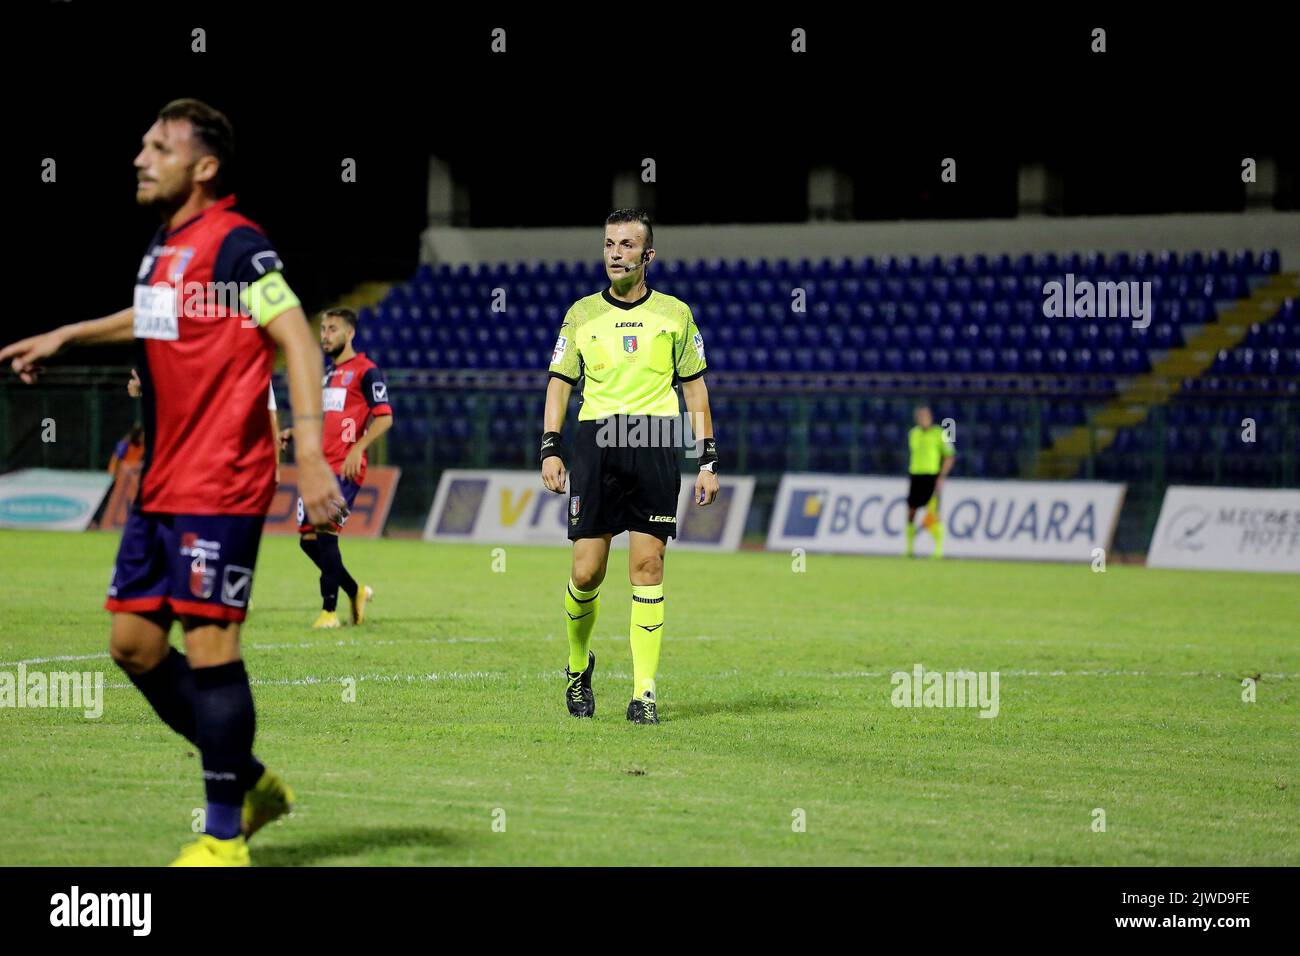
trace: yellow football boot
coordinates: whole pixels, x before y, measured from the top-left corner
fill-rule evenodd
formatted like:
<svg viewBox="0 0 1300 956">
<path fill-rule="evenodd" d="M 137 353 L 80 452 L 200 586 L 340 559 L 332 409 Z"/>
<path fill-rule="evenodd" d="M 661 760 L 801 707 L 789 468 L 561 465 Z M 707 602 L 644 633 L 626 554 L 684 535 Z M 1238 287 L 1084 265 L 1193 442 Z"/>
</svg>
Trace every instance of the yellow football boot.
<svg viewBox="0 0 1300 956">
<path fill-rule="evenodd" d="M 369 601 L 373 599 L 374 593 L 373 589 L 367 585 L 358 586 L 358 591 L 356 599 L 351 601 L 352 612 L 351 617 L 351 622 L 354 626 L 364 623 L 366 607 Z"/>
<path fill-rule="evenodd" d="M 251 865 L 249 852 L 246 841 L 242 835 L 224 841 L 206 834 L 200 836 L 198 841 L 184 846 L 176 860 L 171 863 L 170 867 L 247 867 Z"/>
<path fill-rule="evenodd" d="M 241 830 L 244 838 L 249 839 L 260 829 L 280 817 L 292 812 L 294 800 L 293 790 L 274 772 L 267 768 L 252 789 L 246 792 L 242 807 L 241 818 Z"/>
</svg>

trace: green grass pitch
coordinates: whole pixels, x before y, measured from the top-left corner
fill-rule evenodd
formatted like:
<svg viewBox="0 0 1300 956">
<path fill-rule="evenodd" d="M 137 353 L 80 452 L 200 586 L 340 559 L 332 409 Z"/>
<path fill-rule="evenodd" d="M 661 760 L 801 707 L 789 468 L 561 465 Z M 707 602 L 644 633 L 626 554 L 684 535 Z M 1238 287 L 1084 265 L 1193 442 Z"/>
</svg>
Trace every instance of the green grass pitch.
<svg viewBox="0 0 1300 956">
<path fill-rule="evenodd" d="M 490 547 L 344 539 L 343 554 L 355 576 L 378 590 L 366 627 L 311 631 L 318 604 L 316 579 L 293 538 L 264 539 L 244 643 L 259 713 L 257 753 L 297 788 L 299 810 L 252 841 L 254 865 L 863 864 L 1295 865 L 1300 862 L 1300 590 L 1295 577 L 1054 565 L 810 556 L 802 574 L 783 553 L 700 554 L 668 550 L 667 623 L 659 680 L 662 726 L 640 728 L 623 720 L 631 685 L 625 550 L 613 554 L 595 638 L 597 718 L 569 719 L 563 703 L 565 549 L 508 547 L 500 574 Z M 115 535 L 0 532 L 0 578 L 8 599 L 0 619 L 0 670 L 16 673 L 19 662 L 71 654 L 85 659 L 27 664 L 33 670 L 103 670 L 107 684 L 102 718 L 66 709 L 0 709 L 0 860 L 9 865 L 157 865 L 171 861 L 203 800 L 198 761 L 190 746 L 167 730 L 106 656 L 109 617 L 100 608 L 117 542 Z M 891 672 L 924 668 L 1000 672 L 1000 714 L 987 720 L 971 709 L 904 709 L 891 706 Z M 1260 674 L 1255 703 L 1243 702 L 1243 678 Z M 355 679 L 355 702 L 345 701 L 345 678 Z M 1095 809 L 1105 811 L 1105 832 L 1094 831 Z"/>
</svg>

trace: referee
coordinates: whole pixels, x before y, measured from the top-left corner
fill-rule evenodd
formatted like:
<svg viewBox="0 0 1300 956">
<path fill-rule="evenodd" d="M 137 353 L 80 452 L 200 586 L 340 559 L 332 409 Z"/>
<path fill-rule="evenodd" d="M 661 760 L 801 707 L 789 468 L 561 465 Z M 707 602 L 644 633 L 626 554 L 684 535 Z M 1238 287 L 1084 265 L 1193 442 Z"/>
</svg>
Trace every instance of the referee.
<svg viewBox="0 0 1300 956">
<path fill-rule="evenodd" d="M 646 286 L 646 270 L 655 257 L 652 223 L 642 210 L 620 209 L 607 216 L 604 238 L 604 261 L 610 288 L 577 301 L 566 313 L 550 363 L 540 455 L 543 485 L 558 495 L 569 491 L 568 536 L 573 542 L 572 570 L 564 599 L 569 650 L 566 702 L 572 717 L 592 717 L 596 711 L 592 683 L 596 655 L 588 649 L 599 610 L 599 589 L 606 573 L 611 537 L 629 531 L 632 601 L 630 635 L 635 685 L 625 718 L 639 724 L 658 724 L 655 681 L 664 624 L 663 566 L 667 539 L 676 535 L 676 512 L 681 480 L 677 442 L 663 440 L 679 427 L 676 385 L 679 381 L 696 438 L 704 443 L 693 498 L 696 505 L 712 504 L 718 492 L 717 455 L 704 376 L 706 365 L 703 341 L 687 304 Z M 572 388 L 586 378 L 576 436 L 567 473 L 560 434 Z"/>
<path fill-rule="evenodd" d="M 926 514 L 923 524 L 932 534 L 935 544 L 932 558 L 942 559 L 944 528 L 939 516 L 939 494 L 943 480 L 950 472 L 955 462 L 955 450 L 945 439 L 943 430 L 933 423 L 931 408 L 923 405 L 916 408 L 914 414 L 915 427 L 910 430 L 908 436 L 910 462 L 909 467 L 910 481 L 907 504 L 906 557 L 912 557 L 916 531 L 914 520 L 917 509 L 926 508 Z"/>
</svg>

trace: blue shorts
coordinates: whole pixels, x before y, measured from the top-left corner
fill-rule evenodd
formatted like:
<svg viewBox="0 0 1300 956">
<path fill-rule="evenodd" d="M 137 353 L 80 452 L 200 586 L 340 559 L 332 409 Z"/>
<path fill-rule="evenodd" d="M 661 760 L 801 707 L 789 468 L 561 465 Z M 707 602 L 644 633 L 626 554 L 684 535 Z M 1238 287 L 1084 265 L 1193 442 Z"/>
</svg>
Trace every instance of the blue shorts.
<svg viewBox="0 0 1300 956">
<path fill-rule="evenodd" d="M 327 526 L 315 526 L 307 522 L 303 500 L 300 496 L 297 500 L 297 516 L 300 534 L 316 531 L 328 533 L 339 534 L 347 519 L 347 513 L 339 522 L 332 522 Z M 350 511 L 361 488 L 361 485 L 343 477 L 336 475 L 346 508 Z"/>
<path fill-rule="evenodd" d="M 253 575 L 265 516 L 251 515 L 195 515 L 140 512 L 132 509 L 123 530 L 105 608 L 111 612 L 149 612 L 168 608 L 175 614 L 238 622 L 245 619 L 252 589 Z"/>
</svg>

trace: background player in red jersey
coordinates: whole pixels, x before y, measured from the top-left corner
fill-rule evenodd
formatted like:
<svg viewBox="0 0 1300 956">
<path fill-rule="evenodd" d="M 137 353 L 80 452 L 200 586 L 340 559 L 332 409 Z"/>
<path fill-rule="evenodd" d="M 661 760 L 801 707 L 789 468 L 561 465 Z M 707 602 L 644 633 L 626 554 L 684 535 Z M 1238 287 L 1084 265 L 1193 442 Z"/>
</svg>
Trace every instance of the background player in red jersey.
<svg viewBox="0 0 1300 956">
<path fill-rule="evenodd" d="M 208 804 L 205 834 L 184 848 L 174 866 L 248 866 L 247 837 L 291 806 L 292 794 L 252 753 L 256 713 L 240 650 L 240 626 L 246 614 L 263 522 L 273 494 L 276 446 L 265 400 L 276 346 L 285 351 L 296 434 L 300 489 L 311 520 L 324 522 L 344 513 L 344 501 L 321 449 L 320 376 L 323 368 L 306 317 L 281 274 L 281 262 L 261 229 L 236 211 L 227 181 L 234 134 L 224 114 L 197 100 L 176 100 L 162 108 L 135 160 L 138 204 L 157 210 L 163 222 L 140 263 L 133 306 L 100 319 L 68 325 L 0 348 L 0 355 L 27 384 L 35 381 L 41 362 L 67 346 L 137 342 L 147 448 L 138 496 L 124 529 L 106 607 L 112 614 L 110 652 L 161 718 L 200 750 Z M 179 617 L 188 654 L 173 649 L 167 635 Z"/>
<path fill-rule="evenodd" d="M 323 381 L 324 423 L 322 437 L 325 458 L 338 477 L 343 495 L 349 510 L 363 482 L 367 466 L 366 449 L 390 428 L 393 420 L 386 383 L 379 368 L 363 354 L 353 350 L 358 318 L 350 308 L 335 308 L 322 313 L 320 327 L 321 347 L 333 362 Z M 344 567 L 339 548 L 339 535 L 347 516 L 325 524 L 308 520 L 301 498 L 298 503 L 300 546 L 320 570 L 320 588 L 323 604 L 313 628 L 336 628 L 340 626 L 336 611 L 339 588 L 343 588 L 351 603 L 351 622 L 355 625 L 363 624 L 366 605 L 374 593 L 370 586 L 358 584 Z M 292 427 L 281 432 L 281 447 L 294 437 Z"/>
</svg>

